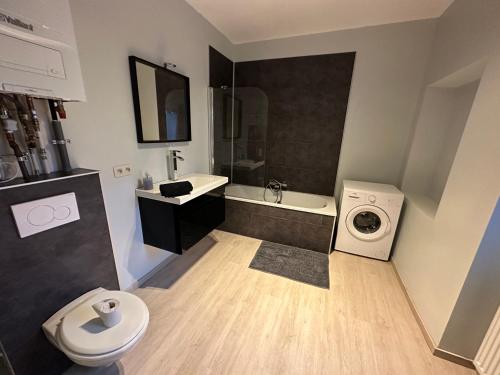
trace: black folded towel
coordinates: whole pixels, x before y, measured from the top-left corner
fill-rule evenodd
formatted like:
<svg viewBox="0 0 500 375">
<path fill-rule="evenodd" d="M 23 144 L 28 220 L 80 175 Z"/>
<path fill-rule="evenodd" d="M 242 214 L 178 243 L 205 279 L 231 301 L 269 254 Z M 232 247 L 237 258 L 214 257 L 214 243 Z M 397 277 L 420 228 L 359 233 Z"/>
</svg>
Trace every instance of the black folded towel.
<svg viewBox="0 0 500 375">
<path fill-rule="evenodd" d="M 193 190 L 193 188 L 192 184 L 188 181 L 181 181 L 179 182 L 163 184 L 159 186 L 160 190 L 162 196 L 167 197 L 174 197 L 182 195 L 185 195 L 189 193 Z"/>
</svg>

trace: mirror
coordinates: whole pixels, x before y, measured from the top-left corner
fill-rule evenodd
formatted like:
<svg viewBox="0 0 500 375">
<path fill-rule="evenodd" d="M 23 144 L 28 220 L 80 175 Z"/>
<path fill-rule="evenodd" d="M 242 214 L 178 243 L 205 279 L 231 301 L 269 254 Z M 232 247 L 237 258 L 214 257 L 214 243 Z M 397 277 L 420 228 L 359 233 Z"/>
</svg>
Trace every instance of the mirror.
<svg viewBox="0 0 500 375">
<path fill-rule="evenodd" d="M 138 142 L 145 143 L 179 142 L 191 140 L 189 78 L 185 76 L 141 59 L 130 55 L 129 61 L 131 76 L 134 107 Z"/>
</svg>

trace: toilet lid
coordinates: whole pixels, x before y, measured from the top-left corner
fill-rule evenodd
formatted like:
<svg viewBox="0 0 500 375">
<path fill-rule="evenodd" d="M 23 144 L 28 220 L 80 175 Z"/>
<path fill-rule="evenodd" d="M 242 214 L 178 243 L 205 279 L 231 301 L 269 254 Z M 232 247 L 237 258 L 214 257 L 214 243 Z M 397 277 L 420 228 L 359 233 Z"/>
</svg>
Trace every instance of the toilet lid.
<svg viewBox="0 0 500 375">
<path fill-rule="evenodd" d="M 137 336 L 149 321 L 149 313 L 146 305 L 141 299 L 131 293 L 120 291 L 104 291 L 90 298 L 65 315 L 60 326 L 60 339 L 67 348 L 76 353 L 86 355 L 99 355 L 117 350 L 127 344 Z M 120 323 L 110 328 L 105 327 L 97 314 L 92 307 L 92 305 L 102 300 L 111 298 L 116 299 L 120 302 L 121 313 L 122 317 Z"/>
</svg>

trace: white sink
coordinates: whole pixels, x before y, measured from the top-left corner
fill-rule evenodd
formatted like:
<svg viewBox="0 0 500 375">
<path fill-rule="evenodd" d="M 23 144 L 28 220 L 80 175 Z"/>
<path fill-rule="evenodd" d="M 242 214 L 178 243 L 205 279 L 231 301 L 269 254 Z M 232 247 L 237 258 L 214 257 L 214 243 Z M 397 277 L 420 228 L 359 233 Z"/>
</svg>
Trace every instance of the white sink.
<svg viewBox="0 0 500 375">
<path fill-rule="evenodd" d="M 195 173 L 179 177 L 176 181 L 165 180 L 154 184 L 153 190 L 136 189 L 136 196 L 160 201 L 173 204 L 181 205 L 216 188 L 228 183 L 228 177 L 212 175 Z M 161 196 L 159 185 L 172 183 L 180 181 L 189 181 L 193 185 L 193 189 L 190 194 L 169 198 Z"/>
</svg>

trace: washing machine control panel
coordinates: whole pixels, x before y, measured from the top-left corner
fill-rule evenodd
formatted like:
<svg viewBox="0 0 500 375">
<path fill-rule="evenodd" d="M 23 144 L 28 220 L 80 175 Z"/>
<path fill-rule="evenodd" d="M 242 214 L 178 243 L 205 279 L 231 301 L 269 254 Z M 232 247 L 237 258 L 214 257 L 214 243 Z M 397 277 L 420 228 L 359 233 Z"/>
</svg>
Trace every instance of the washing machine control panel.
<svg viewBox="0 0 500 375">
<path fill-rule="evenodd" d="M 380 200 L 376 195 L 372 194 L 368 194 L 364 192 L 357 192 L 351 191 L 346 194 L 346 198 L 345 199 L 352 202 L 359 202 L 359 204 L 371 204 L 380 203 Z"/>
<path fill-rule="evenodd" d="M 360 205 L 367 204 L 371 205 L 375 205 L 379 207 L 387 207 L 393 201 L 395 201 L 396 205 L 399 200 L 390 199 L 386 195 L 380 194 L 374 194 L 365 192 L 355 191 L 346 191 L 343 200 L 351 202 L 353 205 L 356 201 Z"/>
<path fill-rule="evenodd" d="M 365 194 L 358 192 L 346 192 L 344 200 L 345 199 L 351 201 L 355 201 L 364 202 L 366 198 L 365 195 Z"/>
</svg>

